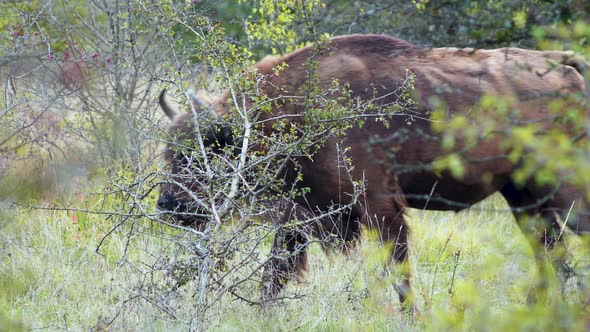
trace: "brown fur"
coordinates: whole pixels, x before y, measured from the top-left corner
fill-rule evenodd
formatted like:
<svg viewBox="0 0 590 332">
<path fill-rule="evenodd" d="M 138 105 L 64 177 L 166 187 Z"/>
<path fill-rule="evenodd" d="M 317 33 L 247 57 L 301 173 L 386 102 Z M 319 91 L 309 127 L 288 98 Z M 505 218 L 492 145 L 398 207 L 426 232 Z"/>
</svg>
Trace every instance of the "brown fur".
<svg viewBox="0 0 590 332">
<path fill-rule="evenodd" d="M 585 191 L 566 184 L 556 188 L 539 186 L 532 182 L 523 186 L 513 183 L 511 176 L 518 165 L 505 158 L 506 150 L 499 135 L 488 138 L 465 153 L 465 160 L 480 160 L 465 164 L 465 175 L 459 179 L 446 172 L 437 173 L 425 166 L 448 153 L 442 148 L 440 137 L 431 130 L 429 102 L 434 95 L 448 107 L 448 117 L 478 112 L 477 105 L 482 96 L 489 95 L 515 98 L 519 121 L 535 121 L 547 128 L 553 126 L 546 105 L 557 94 L 567 95 L 584 91 L 585 85 L 579 71 L 586 66 L 568 53 L 554 51 L 546 52 L 509 48 L 482 50 L 447 48 L 424 49 L 395 38 L 381 35 L 352 35 L 332 38 L 322 50 L 306 47 L 284 56 L 265 58 L 253 67 L 266 78 L 260 89 L 269 97 L 278 98 L 282 95 L 298 95 L 308 76 L 308 59 L 313 58 L 318 64 L 319 89 L 328 89 L 335 79 L 349 84 L 353 96 L 385 104 L 394 102 L 397 97 L 389 93 L 398 88 L 410 69 L 415 73 L 415 89 L 416 109 L 391 119 L 386 127 L 382 122 L 369 120 L 363 126 L 349 129 L 342 143 L 351 148 L 348 154 L 354 166 L 352 178 L 366 180 L 366 189 L 362 201 L 338 219 L 322 221 L 312 231 L 320 237 L 329 233 L 337 233 L 344 241 L 355 240 L 362 227 L 378 229 L 384 243 L 393 243 L 392 262 L 406 262 L 408 229 L 403 219 L 403 210 L 406 206 L 419 209 L 460 211 L 499 191 L 507 200 L 517 217 L 539 215 L 544 219 L 538 235 L 544 244 L 555 243 L 556 214 L 563 218 L 574 200 L 579 208 L 584 206 Z M 301 211 L 326 211 L 333 203 L 348 204 L 347 198 L 353 190 L 351 179 L 339 175 L 337 144 L 341 143 L 338 137 L 329 137 L 313 157 L 298 159 L 304 179 L 298 186 L 310 188 L 310 193 L 296 204 Z M 294 257 L 287 262 L 272 259 L 265 274 L 265 297 L 274 297 L 295 270 L 301 271 L 307 258 L 304 250 L 307 239 L 305 230 L 284 230 L 277 234 L 273 253 L 286 248 Z M 303 106 L 286 100 L 270 113 L 259 114 L 261 118 L 269 120 L 266 130 L 269 135 L 273 117 L 306 112 Z M 575 232 L 590 232 L 590 220 L 587 213 L 579 213 L 567 223 Z M 229 114 L 228 95 L 226 90 L 213 103 L 212 108 L 221 116 Z M 186 132 L 192 120 L 190 115 L 180 115 L 174 119 L 171 129 Z M 397 288 L 402 302 L 407 298 L 410 287 L 408 277 Z M 280 64 L 287 64 L 288 68 L 275 75 L 273 69 Z M 404 133 L 404 139 L 396 139 L 395 133 Z M 290 212 L 283 222 L 294 216 Z"/>
</svg>

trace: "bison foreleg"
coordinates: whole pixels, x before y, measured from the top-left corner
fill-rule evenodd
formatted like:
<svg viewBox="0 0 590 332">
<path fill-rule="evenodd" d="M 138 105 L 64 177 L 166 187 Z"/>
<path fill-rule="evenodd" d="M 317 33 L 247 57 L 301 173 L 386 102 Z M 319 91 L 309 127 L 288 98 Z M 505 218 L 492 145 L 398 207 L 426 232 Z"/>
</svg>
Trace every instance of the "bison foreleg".
<svg viewBox="0 0 590 332">
<path fill-rule="evenodd" d="M 278 294 L 290 279 L 295 275 L 302 277 L 307 267 L 307 254 L 306 250 L 308 245 L 307 235 L 301 230 L 289 230 L 282 227 L 276 232 L 271 253 L 271 257 L 265 267 L 262 280 L 263 284 L 262 295 L 262 301 L 267 302 L 276 299 Z"/>
</svg>

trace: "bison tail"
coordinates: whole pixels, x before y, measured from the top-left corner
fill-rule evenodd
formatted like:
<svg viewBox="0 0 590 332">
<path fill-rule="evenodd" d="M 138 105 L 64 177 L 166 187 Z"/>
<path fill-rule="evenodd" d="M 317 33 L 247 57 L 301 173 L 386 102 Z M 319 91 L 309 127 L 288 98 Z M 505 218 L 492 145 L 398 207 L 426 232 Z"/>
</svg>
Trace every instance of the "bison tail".
<svg viewBox="0 0 590 332">
<path fill-rule="evenodd" d="M 565 60 L 565 61 L 561 63 L 572 67 L 579 73 L 583 76 L 587 70 L 590 64 L 586 60 L 583 56 L 577 55 L 572 55 L 572 57 L 563 60 Z"/>
<path fill-rule="evenodd" d="M 549 59 L 555 61 L 560 64 L 572 67 L 579 73 L 583 76 L 587 70 L 590 66 L 590 63 L 583 56 L 576 53 L 572 51 L 544 51 L 544 56 Z"/>
</svg>

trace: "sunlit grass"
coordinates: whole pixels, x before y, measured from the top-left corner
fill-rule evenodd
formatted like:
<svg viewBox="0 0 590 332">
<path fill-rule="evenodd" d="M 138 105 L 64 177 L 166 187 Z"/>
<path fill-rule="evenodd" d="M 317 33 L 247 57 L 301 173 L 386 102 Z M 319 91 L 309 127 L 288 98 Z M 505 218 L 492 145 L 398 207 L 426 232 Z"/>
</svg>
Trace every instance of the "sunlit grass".
<svg viewBox="0 0 590 332">
<path fill-rule="evenodd" d="M 537 277 L 532 250 L 500 197 L 496 195 L 470 210 L 455 214 L 450 212 L 440 213 L 414 210 L 407 212 L 411 228 L 411 265 L 413 285 L 421 315 L 414 317 L 401 311 L 396 294 L 390 283 L 380 277 L 378 249 L 365 238 L 360 247 L 348 256 L 337 253 L 326 255 L 317 244 L 310 247 L 310 268 L 303 283 L 290 282 L 285 293 L 302 297 L 265 308 L 250 305 L 228 295 L 207 311 L 207 319 L 213 330 L 320 330 L 371 331 L 390 330 L 411 331 L 451 329 L 468 330 L 495 329 L 583 329 L 588 309 L 582 305 L 579 289 L 571 284 L 564 302 L 555 295 L 550 304 L 526 305 L 527 292 Z M 111 222 L 98 215 L 80 215 L 70 212 L 42 211 L 17 211 L 1 225 L 2 258 L 0 262 L 1 282 L 0 308 L 9 321 L 22 323 L 27 329 L 70 330 L 84 330 L 109 326 L 113 330 L 186 330 L 194 314 L 194 293 L 196 285 L 190 281 L 170 303 L 176 314 L 175 318 L 146 301 L 137 301 L 137 296 L 149 291 L 140 287 L 149 276 L 147 267 L 168 251 L 169 241 L 143 232 L 138 232 L 131 237 L 124 231 L 116 232 L 103 243 L 97 255 L 96 249 L 105 233 L 112 227 Z M 581 263 L 578 267 L 587 272 L 588 249 L 575 237 L 569 236 L 567 240 Z M 256 286 L 242 290 L 248 296 L 257 297 L 260 291 Z M 554 285 L 551 292 L 558 295 L 559 289 Z"/>
</svg>

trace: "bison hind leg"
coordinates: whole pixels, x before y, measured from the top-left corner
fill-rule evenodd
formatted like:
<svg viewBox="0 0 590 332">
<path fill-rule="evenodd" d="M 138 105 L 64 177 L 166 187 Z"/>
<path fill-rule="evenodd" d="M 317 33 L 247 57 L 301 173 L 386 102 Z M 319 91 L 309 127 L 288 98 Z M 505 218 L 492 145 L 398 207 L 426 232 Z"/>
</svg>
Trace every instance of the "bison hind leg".
<svg viewBox="0 0 590 332">
<path fill-rule="evenodd" d="M 520 188 L 513 184 L 509 183 L 501 191 L 511 208 L 519 227 L 524 235 L 528 237 L 535 254 L 536 265 L 539 278 L 527 296 L 527 302 L 532 303 L 540 301 L 546 301 L 549 297 L 549 279 L 551 275 L 551 266 L 555 270 L 561 289 L 561 294 L 565 294 L 565 286 L 567 282 L 575 273 L 568 262 L 569 254 L 562 237 L 563 232 L 562 223 L 569 218 L 568 225 L 582 228 L 590 224 L 590 220 L 578 211 L 574 211 L 576 206 L 575 202 L 579 203 L 583 195 L 576 189 L 568 185 L 564 185 L 555 188 L 541 187 L 531 184 Z"/>
<path fill-rule="evenodd" d="M 410 280 L 410 267 L 408 251 L 408 246 L 409 228 L 405 221 L 402 207 L 396 207 L 391 209 L 385 213 L 371 215 L 368 212 L 363 219 L 363 225 L 367 228 L 377 231 L 381 245 L 389 248 L 389 257 L 386 259 L 384 269 L 385 276 L 389 276 L 394 268 L 399 272 L 393 281 L 393 285 L 398 295 L 402 311 L 417 315 L 419 312 L 416 306 L 415 299 Z"/>
</svg>

